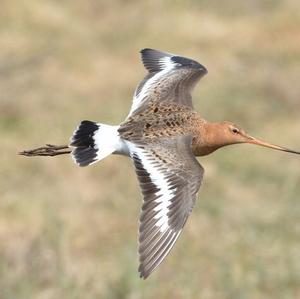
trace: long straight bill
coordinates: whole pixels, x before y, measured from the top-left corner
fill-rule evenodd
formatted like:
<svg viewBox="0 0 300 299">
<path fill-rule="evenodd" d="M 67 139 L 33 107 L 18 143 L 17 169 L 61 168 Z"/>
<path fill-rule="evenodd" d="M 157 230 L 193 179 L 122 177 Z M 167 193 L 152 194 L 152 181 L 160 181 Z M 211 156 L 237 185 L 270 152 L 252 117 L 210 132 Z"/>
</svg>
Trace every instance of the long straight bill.
<svg viewBox="0 0 300 299">
<path fill-rule="evenodd" d="M 298 151 L 291 150 L 280 146 L 271 144 L 261 140 L 255 138 L 251 136 L 248 136 L 249 140 L 248 139 L 248 143 L 253 144 L 254 144 L 269 148 L 282 151 L 291 153 L 296 154 L 300 154 L 300 152 Z"/>
</svg>

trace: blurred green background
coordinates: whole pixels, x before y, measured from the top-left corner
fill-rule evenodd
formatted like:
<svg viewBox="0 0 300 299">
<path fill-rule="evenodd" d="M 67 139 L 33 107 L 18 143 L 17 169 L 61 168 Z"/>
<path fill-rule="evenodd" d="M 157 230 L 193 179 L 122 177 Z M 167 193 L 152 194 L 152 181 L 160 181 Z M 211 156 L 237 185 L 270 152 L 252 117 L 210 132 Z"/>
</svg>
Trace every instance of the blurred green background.
<svg viewBox="0 0 300 299">
<path fill-rule="evenodd" d="M 19 150 L 36 147 L 46 143 L 65 144 L 80 120 L 87 119 L 116 124 L 123 120 L 128 113 L 136 84 L 145 74 L 138 53 L 143 47 L 152 47 L 193 58 L 208 67 L 209 75 L 203 78 L 194 93 L 195 108 L 209 121 L 230 120 L 240 125 L 253 135 L 290 148 L 300 149 L 300 13 L 298 0 L 205 1 L 130 1 L 120 0 L 106 1 L 2 0 L 0 14 L 0 195 L 0 299 L 46 299 L 51 298 L 84 299 L 105 298 L 110 299 L 137 298 L 207 299 L 300 298 L 300 157 L 247 145 L 228 147 L 200 160 L 206 171 L 205 179 L 195 208 L 180 238 L 165 262 L 145 281 L 138 279 L 137 232 L 141 196 L 131 161 L 123 157 L 112 156 L 91 167 L 78 168 L 69 157 L 43 158 L 27 158 L 16 155 Z"/>
</svg>

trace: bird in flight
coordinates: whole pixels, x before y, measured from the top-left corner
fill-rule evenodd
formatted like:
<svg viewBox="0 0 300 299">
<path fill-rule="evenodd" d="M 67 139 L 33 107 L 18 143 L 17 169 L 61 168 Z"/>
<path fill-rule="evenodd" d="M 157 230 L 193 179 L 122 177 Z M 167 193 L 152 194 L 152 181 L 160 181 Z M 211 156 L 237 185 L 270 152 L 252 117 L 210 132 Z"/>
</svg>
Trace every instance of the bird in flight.
<svg viewBox="0 0 300 299">
<path fill-rule="evenodd" d="M 140 264 L 138 269 L 141 277 L 145 279 L 157 268 L 170 251 L 180 234 L 194 206 L 203 177 L 204 170 L 195 157 L 207 155 L 224 146 L 241 143 L 254 144 L 278 150 L 296 154 L 300 154 L 299 152 L 265 142 L 249 135 L 241 128 L 235 124 L 227 121 L 221 122 L 209 122 L 202 118 L 193 108 L 191 93 L 197 83 L 207 72 L 206 68 L 195 60 L 148 48 L 141 50 L 142 61 L 148 73 L 136 88 L 131 109 L 125 121 L 115 126 L 85 120 L 80 123 L 71 138 L 70 144 L 65 146 L 55 146 L 51 145 L 20 153 L 29 156 L 52 156 L 70 153 L 75 163 L 81 166 L 86 166 L 96 163 L 111 154 L 125 155 L 132 159 L 143 196 L 143 202 L 140 217 L 138 245 L 139 259 Z"/>
</svg>

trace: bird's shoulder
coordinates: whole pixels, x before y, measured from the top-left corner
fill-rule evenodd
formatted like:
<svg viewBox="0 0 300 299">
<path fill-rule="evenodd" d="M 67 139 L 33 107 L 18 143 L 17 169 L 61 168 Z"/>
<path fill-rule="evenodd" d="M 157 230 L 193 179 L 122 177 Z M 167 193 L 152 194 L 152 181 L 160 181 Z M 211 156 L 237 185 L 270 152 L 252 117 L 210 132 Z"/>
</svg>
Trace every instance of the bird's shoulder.
<svg viewBox="0 0 300 299">
<path fill-rule="evenodd" d="M 119 132 L 121 137 L 128 140 L 140 139 L 144 140 L 168 137 L 172 137 L 179 135 L 189 134 L 194 121 L 197 121 L 198 117 L 197 113 L 192 109 L 190 107 L 172 102 L 161 102 L 153 101 L 148 104 L 147 108 L 137 113 L 133 116 L 129 118 L 123 123 L 120 125 Z"/>
</svg>

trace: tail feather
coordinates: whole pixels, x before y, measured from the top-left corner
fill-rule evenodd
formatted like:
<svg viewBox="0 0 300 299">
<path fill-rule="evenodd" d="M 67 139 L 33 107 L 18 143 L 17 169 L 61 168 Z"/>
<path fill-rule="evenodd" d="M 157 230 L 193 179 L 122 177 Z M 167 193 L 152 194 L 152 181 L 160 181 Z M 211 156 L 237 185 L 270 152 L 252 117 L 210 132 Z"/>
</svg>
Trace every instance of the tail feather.
<svg viewBox="0 0 300 299">
<path fill-rule="evenodd" d="M 99 129 L 99 125 L 96 123 L 91 121 L 86 120 L 82 121 L 75 131 L 71 139 L 71 146 L 79 147 L 81 146 L 88 147 L 92 146 L 92 148 L 95 144 L 95 141 L 93 137 L 94 133 Z"/>
<path fill-rule="evenodd" d="M 72 151 L 72 157 L 76 164 L 80 166 L 87 166 L 96 162 L 104 158 L 115 151 L 117 145 L 119 141 L 119 136 L 117 130 L 118 126 L 112 126 L 98 123 L 90 121 L 84 120 L 80 124 L 76 130 L 71 138 L 70 146 L 75 147 Z"/>
<path fill-rule="evenodd" d="M 76 164 L 77 164 L 82 167 L 87 166 L 97 161 L 97 150 L 93 149 L 95 148 L 87 147 L 83 147 L 85 148 L 75 148 L 72 152 L 72 156 Z"/>
</svg>

